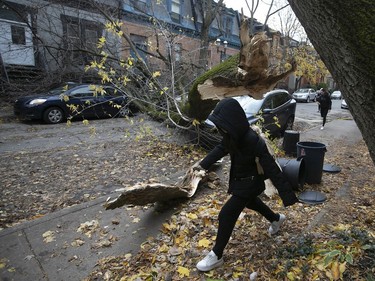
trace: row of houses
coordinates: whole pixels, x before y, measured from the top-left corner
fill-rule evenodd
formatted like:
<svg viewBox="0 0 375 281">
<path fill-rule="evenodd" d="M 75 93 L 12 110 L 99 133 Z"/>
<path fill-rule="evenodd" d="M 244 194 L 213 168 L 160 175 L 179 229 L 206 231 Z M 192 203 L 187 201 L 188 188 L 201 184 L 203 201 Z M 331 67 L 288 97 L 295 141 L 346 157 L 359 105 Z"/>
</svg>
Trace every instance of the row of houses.
<svg viewBox="0 0 375 281">
<path fill-rule="evenodd" d="M 10 0 L 0 2 L 0 61 L 2 86 L 12 84 L 13 89 L 25 87 L 36 89 L 42 85 L 72 80 L 78 81 L 93 80 L 92 76 L 84 70 L 84 66 L 94 59 L 98 53 L 97 43 L 100 38 L 105 38 L 106 50 L 114 60 L 135 56 L 134 49 L 150 67 L 156 69 L 162 68 L 162 57 L 170 57 L 176 63 L 189 61 L 192 65 L 197 63 L 200 59 L 203 19 L 200 14 L 199 7 L 196 0 L 32 0 Z M 207 69 L 239 51 L 241 44 L 239 37 L 239 29 L 241 16 L 238 11 L 221 6 L 208 31 L 207 59 L 203 67 Z M 266 28 L 276 51 L 282 41 L 279 33 Z M 119 36 L 109 31 L 108 20 L 118 23 L 125 36 Z M 266 27 L 254 19 L 252 31 L 257 32 Z M 286 84 L 294 83 L 295 77 L 290 77 Z M 297 43 L 289 40 L 288 44 Z M 216 7 L 214 1 L 211 7 Z M 44 83 L 39 82 L 42 77 Z"/>
</svg>

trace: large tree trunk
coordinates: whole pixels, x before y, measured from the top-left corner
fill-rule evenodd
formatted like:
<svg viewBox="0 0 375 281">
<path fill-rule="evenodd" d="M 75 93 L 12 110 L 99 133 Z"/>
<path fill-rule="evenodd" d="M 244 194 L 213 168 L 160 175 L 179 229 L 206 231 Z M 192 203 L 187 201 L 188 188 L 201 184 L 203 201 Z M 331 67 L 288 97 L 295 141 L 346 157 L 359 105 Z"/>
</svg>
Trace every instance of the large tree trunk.
<svg viewBox="0 0 375 281">
<path fill-rule="evenodd" d="M 374 124 L 375 116 L 375 1 L 371 0 L 343 0 L 339 1 L 333 0 L 288 0 L 293 10 L 303 26 L 309 38 L 343 93 L 344 97 L 348 104 L 353 117 L 361 132 L 367 145 L 374 164 L 375 164 L 375 128 Z"/>
</svg>

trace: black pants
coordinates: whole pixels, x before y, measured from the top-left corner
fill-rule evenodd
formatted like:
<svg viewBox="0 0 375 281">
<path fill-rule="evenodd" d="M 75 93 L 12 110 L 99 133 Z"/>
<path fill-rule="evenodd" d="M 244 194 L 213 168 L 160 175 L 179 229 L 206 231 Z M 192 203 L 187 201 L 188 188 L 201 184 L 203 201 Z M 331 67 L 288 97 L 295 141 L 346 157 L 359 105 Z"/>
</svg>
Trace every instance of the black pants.
<svg viewBox="0 0 375 281">
<path fill-rule="evenodd" d="M 256 211 L 265 217 L 269 222 L 278 221 L 279 219 L 279 214 L 274 213 L 261 199 L 257 197 L 249 199 L 244 198 L 233 195 L 225 204 L 222 208 L 219 214 L 219 225 L 215 245 L 213 250 L 218 257 L 221 258 L 225 247 L 229 240 L 233 230 L 236 222 L 239 216 L 245 207 Z"/>
<path fill-rule="evenodd" d="M 320 113 L 321 111 L 321 117 L 323 117 L 323 126 L 324 126 L 326 122 L 326 118 L 329 110 L 328 108 L 321 108 Z"/>
</svg>

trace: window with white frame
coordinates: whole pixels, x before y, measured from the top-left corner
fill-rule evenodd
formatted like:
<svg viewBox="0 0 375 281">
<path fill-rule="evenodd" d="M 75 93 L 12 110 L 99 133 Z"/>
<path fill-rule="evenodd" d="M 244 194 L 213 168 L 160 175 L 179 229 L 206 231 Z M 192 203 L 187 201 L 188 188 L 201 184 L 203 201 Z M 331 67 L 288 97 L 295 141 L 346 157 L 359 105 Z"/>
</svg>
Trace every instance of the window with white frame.
<svg viewBox="0 0 375 281">
<path fill-rule="evenodd" d="M 181 0 L 171 0 L 171 4 L 170 13 L 172 21 L 179 23 L 180 23 L 181 19 Z"/>
</svg>

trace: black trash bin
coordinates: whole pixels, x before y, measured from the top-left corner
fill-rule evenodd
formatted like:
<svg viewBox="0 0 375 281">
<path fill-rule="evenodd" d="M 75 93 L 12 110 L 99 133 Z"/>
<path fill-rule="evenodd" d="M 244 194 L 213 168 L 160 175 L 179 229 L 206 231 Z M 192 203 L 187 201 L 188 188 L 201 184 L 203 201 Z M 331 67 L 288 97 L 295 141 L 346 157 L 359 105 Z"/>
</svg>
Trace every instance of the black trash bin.
<svg viewBox="0 0 375 281">
<path fill-rule="evenodd" d="M 323 169 L 324 160 L 324 156 L 326 151 L 326 145 L 321 143 L 315 142 L 297 142 L 297 157 L 303 157 L 305 161 L 306 171 L 306 183 L 311 184 L 319 184 L 321 181 Z"/>
<path fill-rule="evenodd" d="M 285 152 L 286 155 L 296 156 L 297 154 L 297 149 L 296 145 L 299 141 L 300 137 L 300 133 L 297 131 L 290 130 L 286 130 L 284 133 L 283 142 L 283 148 Z"/>
<path fill-rule="evenodd" d="M 294 190 L 297 190 L 302 189 L 306 179 L 306 170 L 304 160 L 302 156 L 301 158 L 293 159 L 278 158 L 277 160 L 285 175 Z"/>
</svg>

